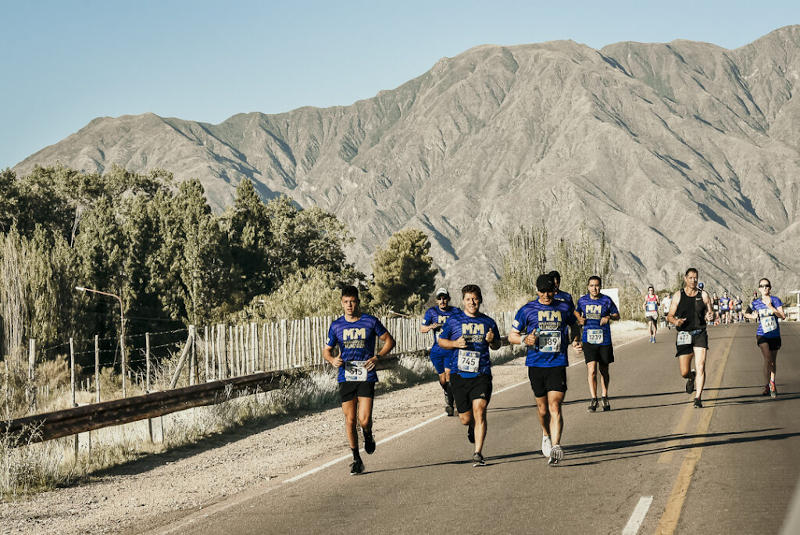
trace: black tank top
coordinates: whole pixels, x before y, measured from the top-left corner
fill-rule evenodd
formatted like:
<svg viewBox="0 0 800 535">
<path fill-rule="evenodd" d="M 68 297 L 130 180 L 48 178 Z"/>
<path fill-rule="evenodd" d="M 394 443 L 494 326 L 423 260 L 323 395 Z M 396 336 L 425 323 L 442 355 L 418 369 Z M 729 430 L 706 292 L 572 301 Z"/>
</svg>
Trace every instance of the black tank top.
<svg viewBox="0 0 800 535">
<path fill-rule="evenodd" d="M 698 290 L 697 294 L 693 297 L 688 296 L 682 288 L 680 300 L 678 304 L 675 316 L 677 318 L 686 318 L 686 321 L 676 330 L 685 331 L 692 331 L 700 329 L 706 326 L 705 314 L 706 310 L 706 306 L 702 298 L 702 291 Z"/>
</svg>

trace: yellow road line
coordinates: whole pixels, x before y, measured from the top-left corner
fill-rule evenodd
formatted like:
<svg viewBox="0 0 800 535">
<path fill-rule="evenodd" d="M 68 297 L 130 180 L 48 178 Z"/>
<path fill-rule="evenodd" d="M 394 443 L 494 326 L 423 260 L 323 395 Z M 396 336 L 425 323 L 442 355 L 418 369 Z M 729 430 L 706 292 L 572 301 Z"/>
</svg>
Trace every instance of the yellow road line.
<svg viewBox="0 0 800 535">
<path fill-rule="evenodd" d="M 702 445 L 689 450 L 684 459 L 655 533 L 661 535 L 672 535 L 676 529 L 692 477 L 702 453 Z M 710 386 L 707 382 L 706 386 L 713 388 L 706 399 L 716 399 L 733 342 L 733 337 L 730 337 L 723 353 L 721 360 L 715 364 L 715 374 Z M 695 435 L 702 435 L 708 431 L 715 406 L 711 406 L 702 411 L 701 417 L 695 431 Z M 678 427 L 687 426 L 684 422 L 689 420 L 688 414 L 692 414 L 693 408 L 690 404 L 686 409 Z M 703 439 L 699 436 L 693 439 L 694 444 L 700 443 Z"/>
</svg>

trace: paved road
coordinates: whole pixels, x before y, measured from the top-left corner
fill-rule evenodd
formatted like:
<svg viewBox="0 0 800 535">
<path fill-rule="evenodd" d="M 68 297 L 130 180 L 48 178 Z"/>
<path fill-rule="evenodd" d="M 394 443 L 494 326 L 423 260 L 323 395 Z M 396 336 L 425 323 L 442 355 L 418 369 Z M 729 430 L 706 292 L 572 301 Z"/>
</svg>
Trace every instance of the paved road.
<svg viewBox="0 0 800 535">
<path fill-rule="evenodd" d="M 494 395 L 490 407 L 486 467 L 473 468 L 464 429 L 452 418 L 442 418 L 378 447 L 376 454 L 364 457 L 368 473 L 351 478 L 347 462 L 339 462 L 291 483 L 280 481 L 231 499 L 166 527 L 165 531 L 184 533 L 430 533 L 622 533 L 638 506 L 644 518 L 638 533 L 779 533 L 800 473 L 800 325 L 784 323 L 778 366 L 779 399 L 761 398 L 761 364 L 752 324 L 712 328 L 704 409 L 693 409 L 674 356 L 674 332 L 663 332 L 657 345 L 643 340 L 618 349 L 612 369 L 612 412 L 587 413 L 588 391 L 583 363 L 569 368 L 564 440 L 565 460 L 560 467 L 548 467 L 539 450 L 541 433 L 535 419 L 533 396 L 527 383 Z M 520 382 L 526 379 L 525 368 L 520 366 Z"/>
</svg>

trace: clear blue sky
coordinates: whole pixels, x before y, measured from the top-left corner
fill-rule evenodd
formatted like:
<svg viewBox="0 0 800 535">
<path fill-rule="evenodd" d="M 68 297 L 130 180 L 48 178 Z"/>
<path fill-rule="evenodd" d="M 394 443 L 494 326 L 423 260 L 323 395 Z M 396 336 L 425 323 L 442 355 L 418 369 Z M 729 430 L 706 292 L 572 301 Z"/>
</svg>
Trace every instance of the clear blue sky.
<svg viewBox="0 0 800 535">
<path fill-rule="evenodd" d="M 13 166 L 27 156 L 74 133 L 95 117 L 147 113 L 217 123 L 239 112 L 277 113 L 308 105 L 317 106 L 346 105 L 396 86 L 427 71 L 440 57 L 456 55 L 476 45 L 490 43 L 507 45 L 569 39 L 597 48 L 620 41 L 663 42 L 687 38 L 736 49 L 777 28 L 800 23 L 800 1 L 674 0 L 667 2 L 625 1 L 575 1 L 571 2 L 494 0 L 426 1 L 201 1 L 0 0 L 0 169 Z"/>
</svg>

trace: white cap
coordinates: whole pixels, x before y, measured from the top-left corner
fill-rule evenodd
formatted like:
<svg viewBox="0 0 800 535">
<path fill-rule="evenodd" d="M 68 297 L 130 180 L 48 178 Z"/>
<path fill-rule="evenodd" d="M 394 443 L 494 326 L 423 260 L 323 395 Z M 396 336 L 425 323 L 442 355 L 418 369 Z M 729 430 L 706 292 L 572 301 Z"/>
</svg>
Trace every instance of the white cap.
<svg viewBox="0 0 800 535">
<path fill-rule="evenodd" d="M 449 293 L 447 289 L 443 287 L 441 287 L 436 290 L 435 295 L 437 297 L 441 295 L 445 295 L 448 297 L 450 297 Z"/>
</svg>

